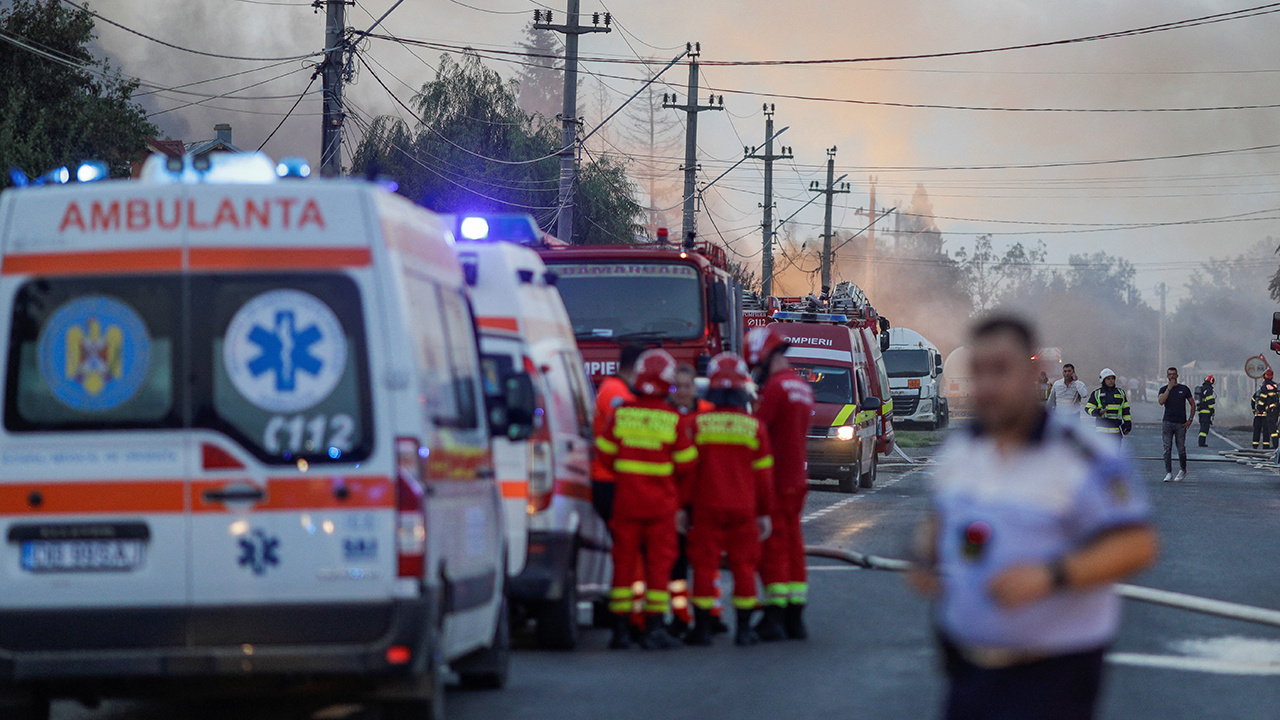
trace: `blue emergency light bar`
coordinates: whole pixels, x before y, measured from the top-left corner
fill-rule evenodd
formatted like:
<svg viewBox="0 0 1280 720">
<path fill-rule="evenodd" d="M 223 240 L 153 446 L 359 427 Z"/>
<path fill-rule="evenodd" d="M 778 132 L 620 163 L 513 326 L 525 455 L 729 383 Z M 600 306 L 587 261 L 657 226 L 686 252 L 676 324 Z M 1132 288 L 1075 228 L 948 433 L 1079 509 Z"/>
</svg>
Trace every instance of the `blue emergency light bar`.
<svg viewBox="0 0 1280 720">
<path fill-rule="evenodd" d="M 465 215 L 459 219 L 458 235 L 464 239 L 474 241 L 504 241 L 527 245 L 537 244 L 542 238 L 542 233 L 535 219 L 530 215 L 522 213 L 486 213 Z"/>
<path fill-rule="evenodd" d="M 776 320 L 782 321 L 803 322 L 828 322 L 838 324 L 843 324 L 849 321 L 848 316 L 843 314 L 811 313 L 804 312 L 778 311 L 771 316 Z"/>
</svg>

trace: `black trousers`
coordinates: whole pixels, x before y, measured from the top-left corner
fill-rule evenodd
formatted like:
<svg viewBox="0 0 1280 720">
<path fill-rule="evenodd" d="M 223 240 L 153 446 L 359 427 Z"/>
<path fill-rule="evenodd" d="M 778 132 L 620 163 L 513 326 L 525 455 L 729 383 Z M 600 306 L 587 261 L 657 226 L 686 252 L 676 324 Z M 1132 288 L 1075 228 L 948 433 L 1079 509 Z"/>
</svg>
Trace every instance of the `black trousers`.
<svg viewBox="0 0 1280 720">
<path fill-rule="evenodd" d="M 1211 420 L 1209 414 L 1205 413 L 1199 415 L 1200 432 L 1199 433 L 1199 446 L 1206 446 L 1211 424 Z"/>
<path fill-rule="evenodd" d="M 991 669 L 977 666 L 962 657 L 955 647 L 944 641 L 942 645 L 949 684 L 944 720 L 1092 720 L 1102 681 L 1105 648 L 1058 656 L 1005 668 Z"/>
<path fill-rule="evenodd" d="M 1267 428 L 1267 420 L 1265 416 L 1259 416 L 1255 415 L 1253 421 L 1253 434 L 1252 447 L 1256 449 L 1269 447 L 1270 439 L 1270 434 Z"/>
</svg>

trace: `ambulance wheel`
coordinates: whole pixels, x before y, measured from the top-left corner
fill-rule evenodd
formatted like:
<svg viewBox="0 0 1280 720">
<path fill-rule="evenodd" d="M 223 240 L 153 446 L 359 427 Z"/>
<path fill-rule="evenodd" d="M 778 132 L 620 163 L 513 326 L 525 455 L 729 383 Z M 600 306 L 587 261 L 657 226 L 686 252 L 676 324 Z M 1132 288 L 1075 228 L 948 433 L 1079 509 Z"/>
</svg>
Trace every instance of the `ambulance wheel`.
<svg viewBox="0 0 1280 720">
<path fill-rule="evenodd" d="M 505 686 L 508 678 L 511 658 L 511 636 L 510 613 L 505 595 L 501 601 L 498 611 L 497 625 L 491 645 L 477 650 L 454 663 L 453 668 L 458 674 L 462 687 L 469 689 L 499 689 Z"/>
<path fill-rule="evenodd" d="M 874 486 L 878 473 L 878 457 L 873 454 L 870 470 L 866 473 L 861 475 L 859 479 L 859 485 L 861 488 L 868 489 Z"/>
<path fill-rule="evenodd" d="M 838 491 L 842 493 L 850 494 L 858 492 L 859 483 L 859 471 L 855 465 L 855 469 L 852 470 L 838 478 Z"/>
<path fill-rule="evenodd" d="M 31 694 L 26 695 L 0 696 L 0 716 L 8 720 L 50 720 L 50 703 L 48 699 Z"/>
<path fill-rule="evenodd" d="M 576 648 L 579 635 L 579 628 L 577 620 L 578 593 L 576 571 L 576 552 L 570 562 L 570 566 L 563 579 L 563 590 L 558 600 L 541 603 L 537 610 L 535 619 L 537 644 L 540 648 L 558 650 L 572 650 Z"/>
</svg>

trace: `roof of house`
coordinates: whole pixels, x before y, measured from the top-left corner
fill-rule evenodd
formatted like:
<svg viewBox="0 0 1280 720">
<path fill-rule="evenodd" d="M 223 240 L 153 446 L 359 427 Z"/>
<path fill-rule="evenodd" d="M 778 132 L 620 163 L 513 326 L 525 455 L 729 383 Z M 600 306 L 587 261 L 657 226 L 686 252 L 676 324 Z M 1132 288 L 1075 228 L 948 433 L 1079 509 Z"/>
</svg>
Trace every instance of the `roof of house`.
<svg viewBox="0 0 1280 720">
<path fill-rule="evenodd" d="M 185 148 L 186 152 L 194 156 L 201 156 L 213 152 L 231 152 L 238 153 L 244 151 L 232 144 L 216 138 L 208 140 L 198 141 L 186 144 Z"/>
</svg>

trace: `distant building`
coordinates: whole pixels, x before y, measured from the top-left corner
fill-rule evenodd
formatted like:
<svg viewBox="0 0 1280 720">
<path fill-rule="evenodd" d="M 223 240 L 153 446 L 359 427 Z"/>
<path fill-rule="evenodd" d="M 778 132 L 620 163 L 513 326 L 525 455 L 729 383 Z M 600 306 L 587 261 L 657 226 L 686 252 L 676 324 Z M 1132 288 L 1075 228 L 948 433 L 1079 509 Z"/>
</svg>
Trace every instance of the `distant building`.
<svg viewBox="0 0 1280 720">
<path fill-rule="evenodd" d="M 135 179 L 139 177 L 141 168 L 147 157 L 152 154 L 161 154 L 171 157 L 181 157 L 185 151 L 184 143 L 179 140 L 148 138 L 146 142 L 148 152 L 144 156 L 135 160 L 131 164 L 131 177 Z"/>
<path fill-rule="evenodd" d="M 215 135 L 214 139 L 193 142 L 185 144 L 185 152 L 195 158 L 202 157 L 215 152 L 229 152 L 238 153 L 243 151 L 232 143 L 232 126 L 227 123 L 219 123 L 214 126 Z"/>
</svg>

